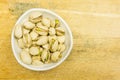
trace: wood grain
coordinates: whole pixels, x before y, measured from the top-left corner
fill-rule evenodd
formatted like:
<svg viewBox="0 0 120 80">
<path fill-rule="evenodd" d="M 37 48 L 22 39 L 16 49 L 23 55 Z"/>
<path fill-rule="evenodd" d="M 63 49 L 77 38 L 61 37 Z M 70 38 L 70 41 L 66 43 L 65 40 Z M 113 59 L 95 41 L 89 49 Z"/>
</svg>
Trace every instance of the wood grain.
<svg viewBox="0 0 120 80">
<path fill-rule="evenodd" d="M 28 0 L 30 1 L 25 0 L 19 2 L 19 0 L 18 0 L 11 2 L 13 0 L 0 0 L 0 80 L 53 80 L 119 80 L 120 78 L 119 73 L 120 75 L 120 1 L 118 0 L 64 0 L 33 0 Z M 49 9 L 55 12 L 61 16 L 68 23 L 73 34 L 73 40 L 74 42 L 72 51 L 69 57 L 59 66 L 51 70 L 42 72 L 37 72 L 26 69 L 19 65 L 15 59 L 11 48 L 11 43 L 10 39 L 12 29 L 17 19 L 20 15 L 19 16 L 21 9 L 24 12 L 25 9 L 33 8 L 34 6 L 36 7 L 40 7 Z M 14 10 L 16 9 L 15 4 L 15 2 L 20 3 L 24 3 L 24 6 L 20 6 L 19 10 Z M 29 8 L 24 8 L 25 4 L 29 4 L 29 1 L 33 2 L 35 3 L 30 6 L 26 6 Z M 12 9 L 13 11 L 9 10 Z M 10 7 L 12 6 L 13 8 Z"/>
</svg>

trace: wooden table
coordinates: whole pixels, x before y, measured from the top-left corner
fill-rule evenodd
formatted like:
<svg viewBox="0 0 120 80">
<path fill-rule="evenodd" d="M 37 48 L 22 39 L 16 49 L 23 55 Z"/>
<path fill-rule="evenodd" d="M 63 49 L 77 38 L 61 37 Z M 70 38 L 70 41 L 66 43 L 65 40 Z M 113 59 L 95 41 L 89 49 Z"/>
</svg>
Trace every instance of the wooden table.
<svg viewBox="0 0 120 80">
<path fill-rule="evenodd" d="M 120 80 L 120 0 L 39 0 L 20 0 L 0 0 L 0 80 Z M 32 8 L 34 7 L 40 7 L 49 9 L 55 12 L 61 16 L 68 23 L 73 34 L 73 40 L 74 42 L 72 51 L 68 58 L 59 66 L 51 70 L 42 72 L 37 72 L 29 70 L 24 68 L 20 65 L 16 61 L 11 48 L 11 31 L 16 21 L 20 14 L 26 10 L 27 9 Z"/>
</svg>

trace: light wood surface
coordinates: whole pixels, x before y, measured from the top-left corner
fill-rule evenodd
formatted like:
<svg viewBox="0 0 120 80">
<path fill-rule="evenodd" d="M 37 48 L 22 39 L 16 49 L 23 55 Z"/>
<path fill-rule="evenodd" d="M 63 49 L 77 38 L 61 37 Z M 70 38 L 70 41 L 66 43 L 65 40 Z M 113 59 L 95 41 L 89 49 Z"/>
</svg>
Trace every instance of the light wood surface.
<svg viewBox="0 0 120 80">
<path fill-rule="evenodd" d="M 11 0 L 0 0 L 0 80 L 120 80 L 120 0 L 15 0 L 17 1 Z M 59 66 L 51 70 L 42 72 L 37 72 L 29 70 L 24 68 L 20 65 L 16 61 L 11 48 L 11 32 L 14 25 L 16 21 L 20 14 L 26 10 L 27 9 L 32 8 L 35 7 L 40 7 L 49 9 L 55 12 L 61 16 L 68 23 L 73 34 L 73 42 L 74 42 L 72 51 L 68 58 Z"/>
</svg>

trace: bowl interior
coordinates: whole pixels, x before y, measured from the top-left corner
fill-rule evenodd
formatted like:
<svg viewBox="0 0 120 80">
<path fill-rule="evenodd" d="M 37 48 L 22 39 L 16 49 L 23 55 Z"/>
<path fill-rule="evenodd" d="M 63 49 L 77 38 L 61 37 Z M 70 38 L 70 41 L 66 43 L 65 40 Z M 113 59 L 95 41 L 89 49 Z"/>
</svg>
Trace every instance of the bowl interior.
<svg viewBox="0 0 120 80">
<path fill-rule="evenodd" d="M 18 20 L 15 25 L 19 24 L 23 25 L 22 24 L 27 18 L 28 20 L 29 15 L 34 12 L 39 12 L 43 13 L 43 16 L 46 17 L 50 18 L 51 19 L 59 19 L 61 24 L 61 28 L 62 26 L 65 30 L 65 38 L 66 36 L 65 42 L 66 48 L 64 52 L 63 51 L 63 56 L 62 57 L 58 62 L 54 63 L 45 64 L 41 66 L 38 67 L 30 65 L 24 64 L 21 60 L 19 55 L 21 51 L 22 50 L 18 47 L 17 42 L 14 36 L 14 27 L 12 33 L 12 34 L 11 38 L 12 36 L 11 40 L 12 38 L 12 45 L 13 53 L 15 57 L 19 64 L 23 65 L 22 66 L 32 70 L 40 71 L 47 70 L 51 69 L 57 66 L 65 60 L 69 54 L 72 48 L 72 35 L 68 25 L 66 23 L 61 17 L 54 13 L 48 10 L 44 9 L 40 9 L 36 8 L 37 9 L 31 9 L 25 12 Z"/>
</svg>

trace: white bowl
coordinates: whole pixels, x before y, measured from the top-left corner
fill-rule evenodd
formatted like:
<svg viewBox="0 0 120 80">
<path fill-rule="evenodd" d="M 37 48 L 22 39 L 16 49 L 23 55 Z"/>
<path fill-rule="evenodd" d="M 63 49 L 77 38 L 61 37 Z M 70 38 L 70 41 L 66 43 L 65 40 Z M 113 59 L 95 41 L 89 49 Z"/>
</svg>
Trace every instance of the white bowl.
<svg viewBox="0 0 120 80">
<path fill-rule="evenodd" d="M 59 19 L 61 23 L 61 24 L 64 28 L 65 29 L 65 33 L 66 41 L 65 40 L 66 49 L 63 53 L 62 52 L 63 56 L 58 62 L 54 63 L 45 64 L 41 66 L 38 67 L 30 65 L 24 64 L 21 60 L 19 55 L 21 51 L 21 50 L 18 46 L 16 40 L 14 36 L 14 28 L 16 27 L 13 28 L 11 36 L 11 41 L 13 53 L 15 57 L 19 64 L 20 64 L 24 67 L 31 70 L 38 71 L 43 71 L 51 69 L 57 67 L 59 65 L 67 58 L 71 51 L 73 43 L 72 34 L 69 28 L 69 27 L 65 21 L 59 16 L 55 13 L 49 10 L 38 8 L 35 8 L 31 9 L 27 11 L 22 15 L 21 16 L 17 21 L 15 25 L 20 24 L 22 24 L 25 19 L 28 18 L 29 14 L 33 12 L 41 12 L 44 14 L 42 15 L 50 18 L 53 19 Z"/>
</svg>

